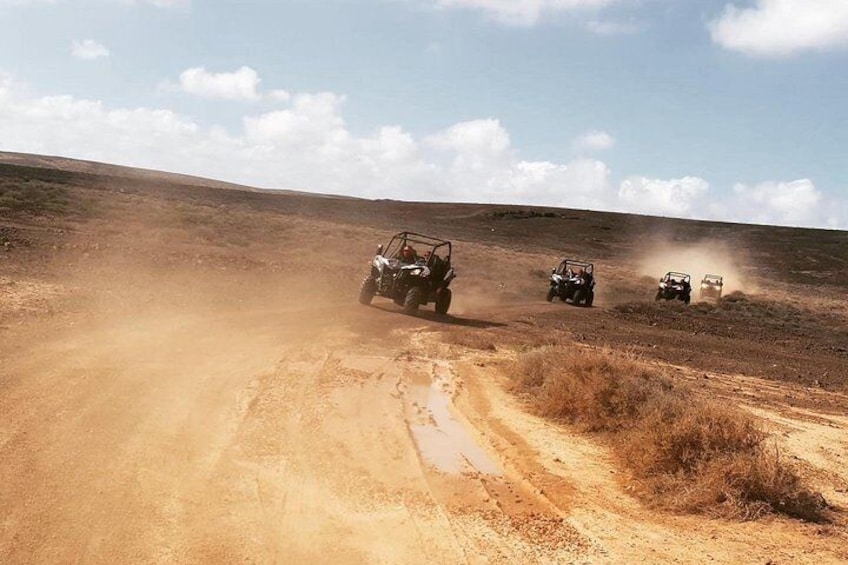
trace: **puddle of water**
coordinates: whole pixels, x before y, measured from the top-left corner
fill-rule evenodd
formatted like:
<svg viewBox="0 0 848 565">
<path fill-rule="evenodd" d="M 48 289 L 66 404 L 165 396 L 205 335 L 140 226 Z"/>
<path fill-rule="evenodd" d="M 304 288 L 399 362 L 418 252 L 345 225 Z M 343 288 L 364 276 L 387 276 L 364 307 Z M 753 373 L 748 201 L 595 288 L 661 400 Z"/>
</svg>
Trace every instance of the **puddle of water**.
<svg viewBox="0 0 848 565">
<path fill-rule="evenodd" d="M 450 395 L 438 373 L 435 379 L 423 382 L 419 379 L 414 379 L 408 392 L 415 406 L 422 410 L 421 419 L 410 423 L 410 428 L 422 458 L 443 472 L 454 474 L 461 474 L 467 472 L 477 472 L 489 475 L 502 476 L 502 470 L 474 440 L 463 425 L 454 416 L 451 409 L 452 404 Z"/>
</svg>

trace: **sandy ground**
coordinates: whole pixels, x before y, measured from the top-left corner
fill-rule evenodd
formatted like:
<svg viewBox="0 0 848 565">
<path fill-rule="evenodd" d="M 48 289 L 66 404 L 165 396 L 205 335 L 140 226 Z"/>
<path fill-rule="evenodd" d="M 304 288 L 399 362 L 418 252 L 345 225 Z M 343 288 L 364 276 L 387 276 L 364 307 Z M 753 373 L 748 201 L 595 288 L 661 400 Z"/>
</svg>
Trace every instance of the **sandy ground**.
<svg viewBox="0 0 848 565">
<path fill-rule="evenodd" d="M 0 444 L 0 507 L 5 508 L 0 533 L 0 561 L 7 563 L 207 563 L 211 562 L 456 563 L 622 563 L 640 559 L 656 562 L 836 563 L 848 559 L 843 529 L 779 519 L 748 523 L 670 516 L 648 510 L 629 495 L 627 481 L 616 472 L 603 445 L 527 414 L 516 399 L 504 392 L 499 366 L 511 353 L 475 350 L 443 342 L 439 321 L 401 315 L 392 304 L 377 302 L 372 308 L 335 302 L 316 306 L 292 303 L 228 311 L 185 308 L 140 310 L 132 316 L 91 315 L 82 319 L 59 319 L 21 331 L 3 344 Z M 792 409 L 781 404 L 787 385 L 716 375 L 708 381 L 718 395 L 739 386 L 759 392 L 755 413 L 772 423 L 786 449 L 814 470 L 829 502 L 848 505 L 846 417 Z M 456 328 L 475 318 L 458 316 Z M 509 328 L 510 312 L 499 322 Z"/>
<path fill-rule="evenodd" d="M 848 395 L 845 290 L 831 284 L 842 270 L 820 271 L 822 285 L 801 290 L 768 277 L 778 262 L 732 274 L 760 297 L 731 310 L 653 304 L 654 278 L 640 272 L 643 261 L 628 261 L 630 219 L 571 212 L 539 219 L 496 220 L 476 208 L 433 205 L 425 224 L 418 211 L 403 204 L 336 201 L 211 189 L 125 184 L 99 177 L 45 177 L 44 182 L 85 185 L 67 216 L 0 218 L 0 307 L 0 563 L 703 563 L 848 563 Z M 602 441 L 529 414 L 520 400 L 506 391 L 503 367 L 521 350 L 553 343 L 577 347 L 626 349 L 694 387 L 698 393 L 737 405 L 761 419 L 773 438 L 832 506 L 830 523 L 814 524 L 773 517 L 745 523 L 648 509 L 633 496 L 633 483 Z M 454 233 L 459 273 L 451 317 L 435 317 L 431 307 L 412 317 L 379 297 L 370 308 L 356 304 L 356 288 L 373 248 L 399 220 Z M 553 221 L 567 226 L 599 255 L 615 251 L 600 263 L 597 307 L 585 309 L 543 301 L 549 268 L 561 252 L 542 240 Z M 810 251 L 802 246 L 820 239 L 802 232 L 797 253 L 825 253 L 842 269 L 837 237 Z M 759 261 L 783 249 L 794 234 L 780 232 L 775 247 L 750 251 Z"/>
</svg>

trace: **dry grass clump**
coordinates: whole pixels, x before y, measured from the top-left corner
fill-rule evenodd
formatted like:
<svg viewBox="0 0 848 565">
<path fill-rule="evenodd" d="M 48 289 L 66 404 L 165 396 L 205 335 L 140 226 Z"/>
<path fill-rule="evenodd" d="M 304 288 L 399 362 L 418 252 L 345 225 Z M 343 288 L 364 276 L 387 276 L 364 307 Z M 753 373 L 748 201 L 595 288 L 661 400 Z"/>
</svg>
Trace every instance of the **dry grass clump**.
<svg viewBox="0 0 848 565">
<path fill-rule="evenodd" d="M 578 425 L 586 431 L 612 431 L 625 427 L 638 417 L 641 407 L 671 386 L 669 382 L 658 377 L 645 366 L 625 357 L 587 353 L 582 351 L 557 348 L 546 348 L 528 353 L 519 360 L 514 368 L 515 383 L 519 390 L 530 393 L 538 413 L 544 416 Z"/>
<path fill-rule="evenodd" d="M 754 519 L 769 513 L 779 513 L 811 521 L 822 521 L 826 504 L 821 496 L 806 489 L 797 471 L 775 448 L 767 445 L 767 436 L 753 417 L 739 410 L 695 397 L 686 387 L 675 386 L 668 378 L 636 359 L 611 353 L 553 347 L 533 351 L 521 357 L 511 368 L 514 390 L 527 397 L 540 415 L 574 424 L 586 431 L 604 432 L 621 461 L 642 484 L 641 494 L 651 503 L 664 508 L 743 519 Z"/>
</svg>

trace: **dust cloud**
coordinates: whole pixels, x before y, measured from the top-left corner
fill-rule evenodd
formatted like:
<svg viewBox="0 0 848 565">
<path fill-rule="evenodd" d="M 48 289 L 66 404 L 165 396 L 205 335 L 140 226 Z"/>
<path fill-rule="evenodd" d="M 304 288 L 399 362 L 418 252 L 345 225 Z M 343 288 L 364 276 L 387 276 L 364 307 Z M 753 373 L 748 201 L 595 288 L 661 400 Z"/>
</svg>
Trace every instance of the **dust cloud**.
<svg viewBox="0 0 848 565">
<path fill-rule="evenodd" d="M 724 295 L 736 291 L 749 293 L 758 291 L 756 285 L 745 273 L 743 267 L 746 262 L 745 252 L 724 242 L 707 240 L 689 244 L 658 244 L 647 250 L 638 262 L 639 273 L 659 280 L 667 271 L 675 271 L 689 274 L 692 278 L 693 288 L 698 288 L 700 282 L 705 274 L 721 275 L 724 279 Z M 693 299 L 696 299 L 697 293 L 693 293 Z"/>
<path fill-rule="evenodd" d="M 486 281 L 481 282 L 456 279 L 457 283 L 451 285 L 453 295 L 450 313 L 457 315 L 468 315 L 488 311 L 503 305 L 508 298 L 505 285 Z"/>
</svg>

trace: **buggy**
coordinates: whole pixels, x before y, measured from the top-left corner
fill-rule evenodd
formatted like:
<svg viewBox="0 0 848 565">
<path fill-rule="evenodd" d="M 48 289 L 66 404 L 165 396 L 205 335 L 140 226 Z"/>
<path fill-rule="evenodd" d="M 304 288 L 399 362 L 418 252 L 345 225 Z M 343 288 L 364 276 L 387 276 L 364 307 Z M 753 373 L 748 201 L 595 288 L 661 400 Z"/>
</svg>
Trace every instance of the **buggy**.
<svg viewBox="0 0 848 565">
<path fill-rule="evenodd" d="M 394 235 L 385 247 L 381 244 L 377 248 L 375 258 L 369 263 L 370 272 L 361 283 L 359 295 L 359 302 L 364 305 L 370 304 L 375 295 L 391 299 L 408 313 L 416 313 L 419 306 L 434 302 L 437 314 L 447 314 L 451 303 L 452 292 L 449 286 L 456 274 L 451 265 L 452 242 L 412 232 L 404 231 Z"/>
<path fill-rule="evenodd" d="M 677 272 L 668 272 L 660 280 L 657 292 L 655 297 L 655 301 L 663 300 L 680 300 L 689 305 L 691 298 L 691 278 L 688 274 Z"/>
<path fill-rule="evenodd" d="M 594 299 L 594 289 L 595 285 L 593 264 L 570 259 L 563 259 L 557 267 L 552 270 L 549 289 L 547 295 L 547 301 L 551 302 L 556 296 L 564 302 L 570 301 L 573 305 L 591 306 Z"/>
<path fill-rule="evenodd" d="M 723 287 L 723 277 L 718 275 L 706 274 L 701 282 L 699 296 L 702 299 L 711 299 L 718 300 L 721 298 Z"/>
</svg>

